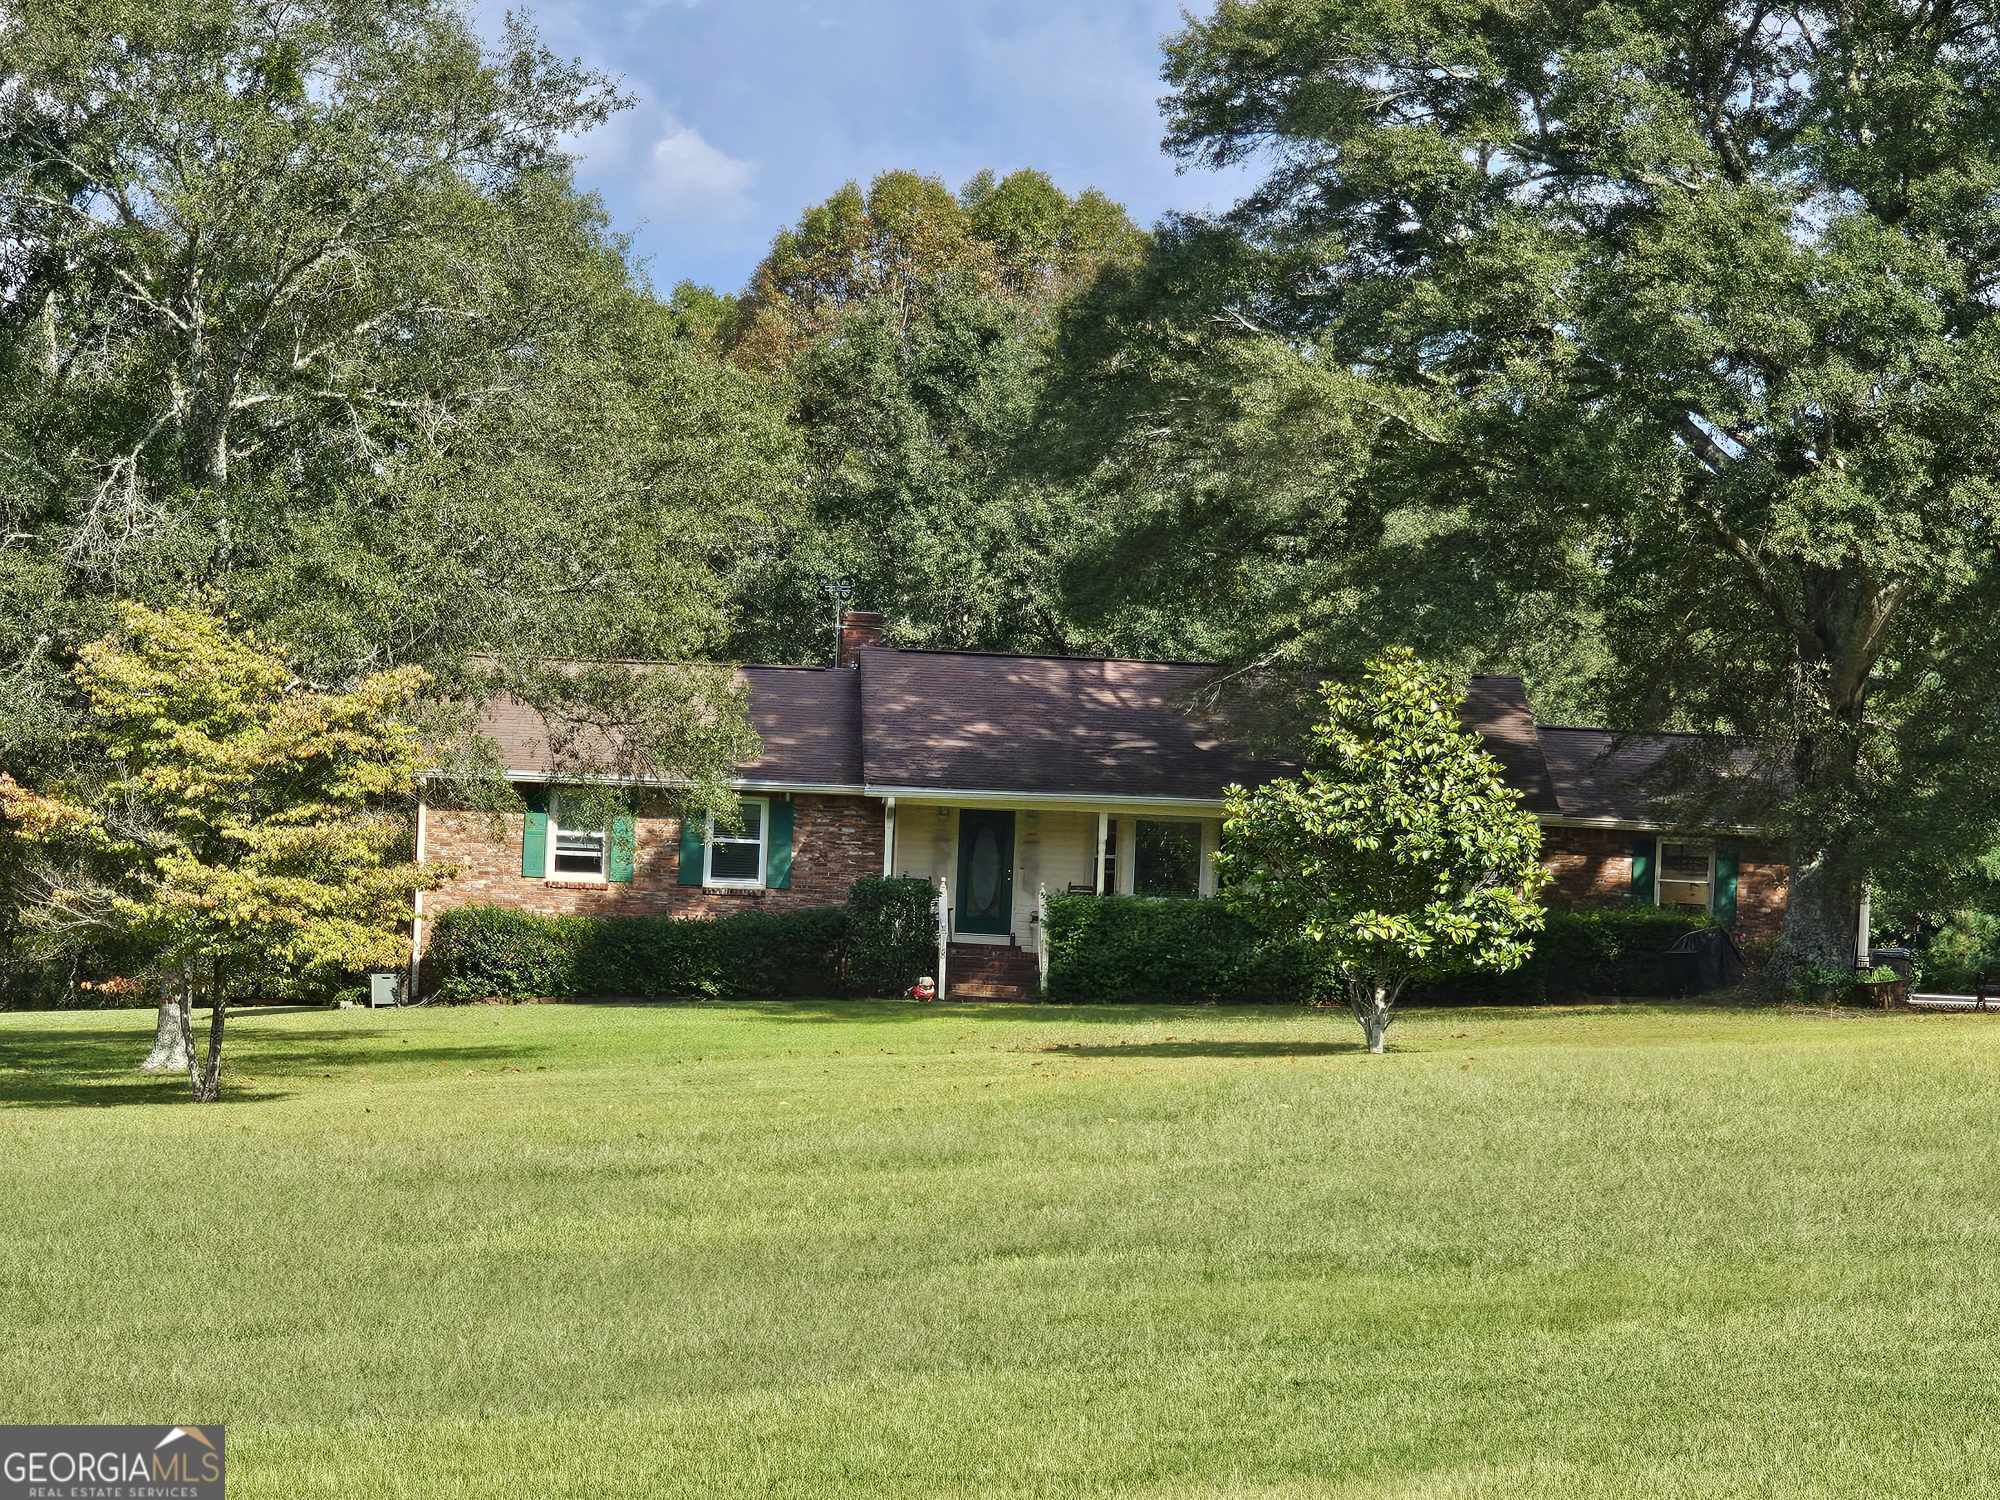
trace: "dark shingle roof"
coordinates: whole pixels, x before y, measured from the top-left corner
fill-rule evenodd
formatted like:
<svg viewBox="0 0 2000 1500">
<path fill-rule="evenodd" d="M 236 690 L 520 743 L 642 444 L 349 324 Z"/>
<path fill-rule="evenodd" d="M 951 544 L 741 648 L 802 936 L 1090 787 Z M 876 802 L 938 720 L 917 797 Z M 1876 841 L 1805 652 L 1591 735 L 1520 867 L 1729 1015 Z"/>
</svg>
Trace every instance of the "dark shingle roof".
<svg viewBox="0 0 2000 1500">
<path fill-rule="evenodd" d="M 816 785 L 859 786 L 862 780 L 859 684 L 854 673 L 824 669 L 755 666 L 738 669 L 732 676 L 747 689 L 749 718 L 763 745 L 759 757 L 738 770 L 743 779 Z M 504 766 L 511 771 L 535 772 L 553 769 L 547 726 L 539 712 L 505 695 L 486 704 L 481 727 L 499 743 Z"/>
<path fill-rule="evenodd" d="M 1703 751 L 1703 737 L 1678 734 L 1624 734 L 1606 729 L 1542 726 L 1537 734 L 1563 816 L 1668 825 L 1684 820 L 1685 812 L 1673 805 L 1676 785 L 1699 771 L 1690 754 Z M 1749 789 L 1756 781 L 1769 782 L 1769 773 L 1759 768 L 1755 750 L 1747 747 L 1729 752 L 1721 768 Z"/>
<path fill-rule="evenodd" d="M 748 685 L 749 717 L 762 742 L 762 754 L 739 773 L 747 779 L 858 787 L 863 781 L 861 692 L 856 672 L 822 668 L 747 667 L 736 674 Z"/>
<path fill-rule="evenodd" d="M 1215 669 L 1206 664 L 877 648 L 862 649 L 857 669 L 746 666 L 737 671 L 763 751 L 738 772 L 746 780 L 807 785 L 1096 797 L 1219 799 L 1229 783 L 1254 784 L 1297 768 L 1253 748 L 1206 692 Z M 1674 752 L 1698 743 L 1693 737 L 1537 726 L 1520 677 L 1491 675 L 1471 678 L 1462 712 L 1467 727 L 1481 733 L 1530 811 L 1545 815 L 1659 824 L 1677 821 L 1670 803 Z M 541 714 L 510 697 L 487 704 L 482 724 L 498 743 L 508 770 L 531 773 L 554 769 Z M 1754 775 L 1752 751 L 1735 755 L 1744 776 Z"/>
<path fill-rule="evenodd" d="M 1467 727 L 1483 735 L 1488 749 L 1502 762 L 1508 784 L 1523 793 L 1525 808 L 1534 813 L 1555 813 L 1562 810 L 1544 756 L 1524 684 L 1518 676 L 1474 676 L 1469 683 L 1462 714 Z"/>
<path fill-rule="evenodd" d="M 1281 763 L 1255 755 L 1213 712 L 1194 705 L 1213 668 L 1195 664 L 876 649 L 860 653 L 866 782 L 893 788 L 1172 798 L 1219 798 L 1226 784 L 1267 779 L 1285 770 Z"/>
</svg>

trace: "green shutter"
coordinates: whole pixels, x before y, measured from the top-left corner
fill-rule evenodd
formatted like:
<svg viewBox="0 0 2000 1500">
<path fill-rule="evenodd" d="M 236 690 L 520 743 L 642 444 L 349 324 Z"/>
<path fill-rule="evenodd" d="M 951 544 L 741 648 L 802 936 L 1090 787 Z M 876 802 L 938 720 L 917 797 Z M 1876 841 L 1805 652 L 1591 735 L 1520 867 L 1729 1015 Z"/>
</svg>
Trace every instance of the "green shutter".
<svg viewBox="0 0 2000 1500">
<path fill-rule="evenodd" d="M 678 883 L 682 886 L 700 886 L 703 882 L 705 858 L 705 819 L 699 815 L 689 814 L 682 817 L 678 864 L 679 868 Z"/>
<path fill-rule="evenodd" d="M 1717 846 L 1715 858 L 1715 885 L 1713 909 L 1715 916 L 1723 926 L 1734 929 L 1737 917 L 1737 895 L 1740 846 L 1736 841 L 1724 841 Z"/>
<path fill-rule="evenodd" d="M 790 886 L 793 854 L 793 824 L 794 806 L 791 800 L 774 799 L 769 803 L 768 814 L 766 885 L 773 889 L 785 889 Z"/>
<path fill-rule="evenodd" d="M 546 786 L 523 788 L 521 794 L 527 805 L 522 852 L 522 875 L 528 878 L 544 878 L 547 869 L 548 815 L 548 795 Z"/>
<path fill-rule="evenodd" d="M 1651 836 L 1634 841 L 1631 857 L 1631 897 L 1637 903 L 1648 906 L 1655 904 L 1654 869 L 1655 841 Z"/>
<path fill-rule="evenodd" d="M 636 846 L 636 821 L 634 815 L 621 813 L 614 816 L 611 822 L 609 845 L 607 853 L 607 878 L 610 882 L 629 883 L 634 877 Z"/>
</svg>

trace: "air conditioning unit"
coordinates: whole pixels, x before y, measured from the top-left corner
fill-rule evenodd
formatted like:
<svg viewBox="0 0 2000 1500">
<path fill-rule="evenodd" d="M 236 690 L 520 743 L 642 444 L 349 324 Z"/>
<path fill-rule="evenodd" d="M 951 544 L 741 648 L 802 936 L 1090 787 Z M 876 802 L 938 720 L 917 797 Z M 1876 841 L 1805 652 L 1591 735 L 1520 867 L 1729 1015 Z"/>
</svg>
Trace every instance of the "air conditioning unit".
<svg viewBox="0 0 2000 1500">
<path fill-rule="evenodd" d="M 370 1008 L 391 1007 L 400 1005 L 402 997 L 403 976 L 396 972 L 376 972 L 369 975 Z"/>
</svg>

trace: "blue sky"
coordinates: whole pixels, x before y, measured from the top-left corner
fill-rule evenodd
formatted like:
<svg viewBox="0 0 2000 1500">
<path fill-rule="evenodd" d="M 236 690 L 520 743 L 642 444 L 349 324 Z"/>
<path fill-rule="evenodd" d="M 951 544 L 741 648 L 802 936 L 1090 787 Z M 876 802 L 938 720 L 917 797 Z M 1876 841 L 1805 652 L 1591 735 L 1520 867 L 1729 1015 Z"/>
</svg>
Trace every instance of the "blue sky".
<svg viewBox="0 0 2000 1500">
<path fill-rule="evenodd" d="M 603 195 L 619 228 L 633 232 L 650 277 L 663 289 L 686 277 L 732 291 L 741 287 L 778 229 L 846 182 L 899 166 L 938 175 L 955 188 L 978 168 L 1040 167 L 1068 190 L 1099 186 L 1148 225 L 1166 210 L 1227 206 L 1242 180 L 1194 171 L 1181 175 L 1159 149 L 1160 38 L 1180 25 L 1180 0 L 1011 0 L 656 0 L 632 5 L 597 0 L 520 0 L 552 47 L 620 76 L 638 105 L 580 144 L 582 181 Z M 480 0 L 481 19 L 496 26 L 502 5 Z"/>
</svg>

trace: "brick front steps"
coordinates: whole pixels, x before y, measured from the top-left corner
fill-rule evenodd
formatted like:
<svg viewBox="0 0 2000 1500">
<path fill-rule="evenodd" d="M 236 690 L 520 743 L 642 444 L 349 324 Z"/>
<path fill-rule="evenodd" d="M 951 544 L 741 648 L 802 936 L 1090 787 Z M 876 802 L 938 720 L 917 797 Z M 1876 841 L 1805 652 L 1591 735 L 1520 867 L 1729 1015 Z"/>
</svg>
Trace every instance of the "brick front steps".
<svg viewBox="0 0 2000 1500">
<path fill-rule="evenodd" d="M 1018 947 L 986 944 L 951 943 L 947 955 L 947 998 L 960 999 L 1030 1000 L 1037 998 L 1039 974 L 1036 956 Z"/>
</svg>

